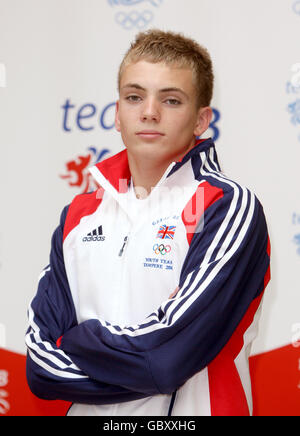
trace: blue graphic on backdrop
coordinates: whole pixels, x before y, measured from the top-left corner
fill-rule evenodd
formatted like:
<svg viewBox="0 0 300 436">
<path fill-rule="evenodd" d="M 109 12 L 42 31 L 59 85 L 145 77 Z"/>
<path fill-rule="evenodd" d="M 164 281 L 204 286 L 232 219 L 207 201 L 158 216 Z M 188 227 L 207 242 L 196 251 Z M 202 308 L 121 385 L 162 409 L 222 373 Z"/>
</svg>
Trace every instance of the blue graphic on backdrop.
<svg viewBox="0 0 300 436">
<path fill-rule="evenodd" d="M 298 246 L 297 251 L 297 252 L 300 257 L 300 234 L 296 234 L 298 235 L 295 235 L 294 239 L 294 243 Z"/>
<path fill-rule="evenodd" d="M 295 13 L 300 15 L 300 1 L 298 0 L 296 1 L 295 1 L 293 5 L 293 9 Z"/>
<path fill-rule="evenodd" d="M 293 243 L 297 245 L 297 253 L 300 257 L 300 237 L 299 228 L 298 231 L 295 235 L 293 239 Z M 299 227 L 300 225 L 300 214 L 294 213 L 292 217 L 292 222 L 293 226 L 295 226 Z"/>
<path fill-rule="evenodd" d="M 99 109 L 95 103 L 85 103 L 78 106 L 71 101 L 71 99 L 67 99 L 61 107 L 63 111 L 62 123 L 62 127 L 65 132 L 72 132 L 76 128 L 82 131 L 88 132 L 94 130 L 96 126 L 106 130 L 110 130 L 114 128 L 115 123 L 114 116 L 116 103 L 114 102 L 106 104 L 103 108 Z"/>
<path fill-rule="evenodd" d="M 139 7 L 139 5 L 145 5 L 156 8 L 160 6 L 163 2 L 163 0 L 107 0 L 111 7 L 124 7 L 127 9 L 119 10 L 114 16 L 116 23 L 126 30 L 130 30 L 135 29 L 140 30 L 144 29 L 153 21 L 154 17 L 154 13 L 155 9 L 151 10 L 151 9 L 142 10 L 140 9 L 128 10 L 129 7 Z"/>
<path fill-rule="evenodd" d="M 288 105 L 288 110 L 291 115 L 291 122 L 295 125 L 300 124 L 300 99 L 297 99 L 296 101 Z"/>
<path fill-rule="evenodd" d="M 212 140 L 215 141 L 219 138 L 220 134 L 219 128 L 217 127 L 217 123 L 218 123 L 221 117 L 220 111 L 214 108 L 212 108 L 214 118 L 213 119 L 209 126 L 212 130 L 213 131 Z"/>
<path fill-rule="evenodd" d="M 292 65 L 291 69 L 292 75 L 290 80 L 286 84 L 286 94 L 292 99 L 287 106 L 287 110 L 290 115 L 290 121 L 293 126 L 300 126 L 300 63 L 295 63 L 297 64 Z M 298 139 L 300 142 L 300 133 L 298 133 Z M 299 3 L 300 5 L 300 0 Z"/>
<path fill-rule="evenodd" d="M 131 6 L 134 5 L 145 2 L 151 3 L 152 5 L 156 7 L 160 5 L 163 1 L 164 0 L 108 0 L 108 1 L 112 6 L 117 5 Z"/>
<path fill-rule="evenodd" d="M 154 14 L 150 11 L 148 10 L 140 12 L 136 11 L 132 11 L 129 13 L 122 12 L 118 12 L 115 16 L 115 21 L 122 27 L 127 30 L 130 30 L 134 28 L 141 30 L 145 28 L 147 25 L 151 23 L 154 17 Z"/>
</svg>

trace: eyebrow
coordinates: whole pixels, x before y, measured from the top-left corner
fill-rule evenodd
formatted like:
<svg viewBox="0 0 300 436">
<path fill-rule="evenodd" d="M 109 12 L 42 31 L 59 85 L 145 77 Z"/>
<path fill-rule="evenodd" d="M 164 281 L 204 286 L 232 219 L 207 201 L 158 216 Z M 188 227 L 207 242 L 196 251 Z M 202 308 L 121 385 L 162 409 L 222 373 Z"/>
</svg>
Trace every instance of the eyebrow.
<svg viewBox="0 0 300 436">
<path fill-rule="evenodd" d="M 180 88 L 176 87 L 166 87 L 168 88 L 163 88 L 158 91 L 161 93 L 174 92 L 178 92 L 182 94 L 187 98 L 189 98 L 187 94 Z M 121 88 L 123 89 L 128 88 L 132 88 L 144 91 L 146 91 L 146 89 L 140 85 L 136 83 L 128 83 Z"/>
<path fill-rule="evenodd" d="M 145 91 L 147 90 L 140 85 L 136 83 L 129 83 L 125 85 L 122 88 L 122 89 L 127 88 L 133 88 Z"/>
</svg>

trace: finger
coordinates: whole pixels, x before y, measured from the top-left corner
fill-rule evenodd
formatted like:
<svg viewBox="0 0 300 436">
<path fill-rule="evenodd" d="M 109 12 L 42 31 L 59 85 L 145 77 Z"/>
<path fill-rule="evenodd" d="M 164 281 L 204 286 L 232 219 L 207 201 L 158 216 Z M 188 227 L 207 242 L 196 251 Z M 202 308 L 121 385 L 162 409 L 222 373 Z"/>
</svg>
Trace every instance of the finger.
<svg viewBox="0 0 300 436">
<path fill-rule="evenodd" d="M 179 287 L 176 287 L 176 288 L 173 293 L 169 296 L 169 299 L 173 298 L 177 293 L 179 291 Z"/>
</svg>

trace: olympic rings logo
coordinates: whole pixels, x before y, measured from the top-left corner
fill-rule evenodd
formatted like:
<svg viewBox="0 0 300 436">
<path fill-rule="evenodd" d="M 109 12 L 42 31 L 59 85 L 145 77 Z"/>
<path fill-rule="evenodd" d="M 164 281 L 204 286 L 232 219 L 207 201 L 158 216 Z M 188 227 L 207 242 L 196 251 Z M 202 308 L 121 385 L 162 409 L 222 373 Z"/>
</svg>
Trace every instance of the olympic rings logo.
<svg viewBox="0 0 300 436">
<path fill-rule="evenodd" d="M 164 1 L 162 0 L 108 0 L 108 3 L 112 5 L 110 6 L 119 6 L 117 5 L 126 6 L 131 6 L 144 2 L 150 2 L 153 6 L 157 7 Z"/>
<path fill-rule="evenodd" d="M 296 14 L 300 14 L 300 1 L 296 1 L 293 5 L 293 9 Z"/>
<path fill-rule="evenodd" d="M 171 249 L 170 245 L 166 245 L 166 246 L 163 244 L 156 244 L 153 246 L 153 250 L 158 256 L 158 254 L 165 255 L 169 253 L 170 253 Z"/>
<path fill-rule="evenodd" d="M 120 12 L 116 14 L 115 18 L 117 23 L 123 27 L 124 29 L 129 30 L 133 29 L 135 27 L 139 29 L 143 29 L 144 28 L 153 20 L 154 16 L 154 15 L 151 11 L 147 10 L 140 13 L 136 11 L 133 11 L 128 14 L 124 12 Z"/>
</svg>

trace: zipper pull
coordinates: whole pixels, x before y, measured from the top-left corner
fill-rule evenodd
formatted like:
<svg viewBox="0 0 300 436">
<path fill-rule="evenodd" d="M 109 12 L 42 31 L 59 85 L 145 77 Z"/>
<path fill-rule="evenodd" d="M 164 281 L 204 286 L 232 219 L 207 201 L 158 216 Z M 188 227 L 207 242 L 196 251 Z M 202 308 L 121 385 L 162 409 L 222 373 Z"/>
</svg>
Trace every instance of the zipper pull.
<svg viewBox="0 0 300 436">
<path fill-rule="evenodd" d="M 121 257 L 123 255 L 125 247 L 126 247 L 128 241 L 128 237 L 127 235 L 124 239 L 124 242 L 122 247 L 119 253 L 119 257 Z"/>
</svg>

